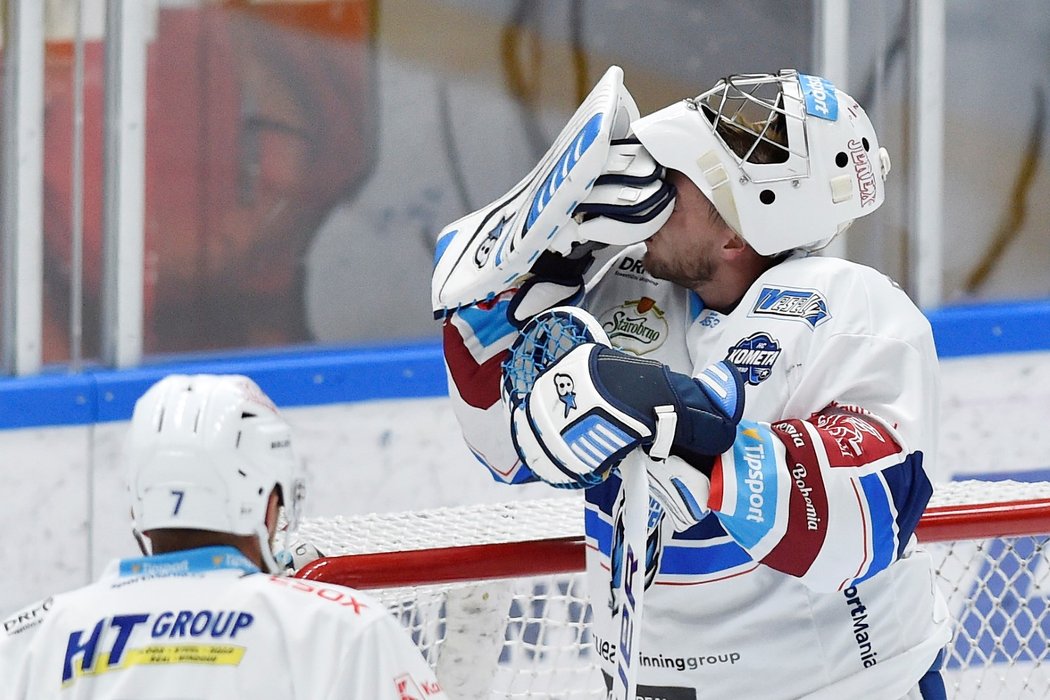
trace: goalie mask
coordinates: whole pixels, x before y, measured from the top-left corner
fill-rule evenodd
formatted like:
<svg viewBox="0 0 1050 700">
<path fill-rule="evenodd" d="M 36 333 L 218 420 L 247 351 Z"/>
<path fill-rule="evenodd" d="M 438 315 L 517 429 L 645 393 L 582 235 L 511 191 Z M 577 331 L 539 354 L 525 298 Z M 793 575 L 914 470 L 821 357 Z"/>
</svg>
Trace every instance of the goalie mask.
<svg viewBox="0 0 1050 700">
<path fill-rule="evenodd" d="M 125 447 L 135 535 L 157 529 L 195 529 L 258 537 L 264 566 L 271 573 L 278 572 L 265 520 L 271 491 L 279 486 L 283 504 L 284 536 L 297 528 L 305 484 L 301 464 L 293 448 L 291 427 L 260 388 L 248 377 L 233 375 L 171 375 L 153 385 L 136 403 Z"/>
<path fill-rule="evenodd" d="M 633 122 L 634 133 L 659 164 L 684 173 L 714 205 L 723 219 L 760 254 L 770 255 L 797 248 L 820 249 L 856 219 L 877 209 L 884 200 L 884 181 L 890 169 L 889 155 L 879 144 L 873 127 L 862 107 L 826 79 L 783 69 L 779 74 L 744 74 L 722 79 L 710 90 Z"/>
</svg>

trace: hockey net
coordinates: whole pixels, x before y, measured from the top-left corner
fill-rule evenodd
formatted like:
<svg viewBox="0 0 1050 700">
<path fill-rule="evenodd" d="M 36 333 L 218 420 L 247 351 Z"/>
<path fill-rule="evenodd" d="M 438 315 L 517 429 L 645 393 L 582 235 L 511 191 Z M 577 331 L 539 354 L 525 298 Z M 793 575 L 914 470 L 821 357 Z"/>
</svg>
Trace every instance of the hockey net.
<svg viewBox="0 0 1050 700">
<path fill-rule="evenodd" d="M 589 611 L 584 575 L 583 503 L 574 493 L 557 498 L 408 512 L 307 520 L 299 533 L 328 556 L 303 568 L 298 575 L 369 590 L 406 626 L 451 698 L 605 698 L 606 693 L 589 632 Z M 941 588 L 953 614 L 955 633 L 946 651 L 946 679 L 952 699 L 1050 697 L 1050 647 L 1050 586 L 1047 545 L 1050 534 L 1050 483 L 959 481 L 939 485 L 918 529 L 918 537 L 935 558 Z"/>
</svg>

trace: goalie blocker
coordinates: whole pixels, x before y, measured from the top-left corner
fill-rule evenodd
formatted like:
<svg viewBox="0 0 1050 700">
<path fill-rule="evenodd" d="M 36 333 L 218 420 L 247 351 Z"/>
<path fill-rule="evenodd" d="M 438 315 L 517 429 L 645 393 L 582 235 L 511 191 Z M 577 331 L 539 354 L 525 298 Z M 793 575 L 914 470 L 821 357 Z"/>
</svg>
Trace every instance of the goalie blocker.
<svg viewBox="0 0 1050 700">
<path fill-rule="evenodd" d="M 573 249 L 582 243 L 623 246 L 643 241 L 657 231 L 671 214 L 675 188 L 663 180 L 664 170 L 630 132 L 630 124 L 640 116 L 636 104 L 624 86 L 622 69 L 612 66 L 582 103 L 534 169 L 504 196 L 445 227 L 438 236 L 432 282 L 432 307 L 436 315 L 481 301 L 513 288 L 526 280 L 538 257 L 546 251 L 571 257 Z"/>
</svg>

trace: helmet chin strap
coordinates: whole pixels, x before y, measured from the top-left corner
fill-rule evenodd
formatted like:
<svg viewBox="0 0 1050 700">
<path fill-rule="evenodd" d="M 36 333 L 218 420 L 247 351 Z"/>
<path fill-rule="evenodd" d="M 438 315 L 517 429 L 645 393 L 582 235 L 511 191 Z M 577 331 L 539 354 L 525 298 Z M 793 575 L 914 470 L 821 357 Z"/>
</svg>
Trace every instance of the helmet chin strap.
<svg viewBox="0 0 1050 700">
<path fill-rule="evenodd" d="M 256 530 L 263 570 L 271 574 L 281 574 L 288 573 L 290 559 L 288 551 L 289 531 L 297 528 L 296 518 L 290 511 L 282 505 L 276 488 L 271 493 L 264 521 Z M 280 527 L 283 519 L 285 527 Z"/>
<path fill-rule="evenodd" d="M 266 573 L 275 574 L 287 573 L 287 569 L 279 564 L 275 555 L 275 547 L 271 545 L 270 533 L 268 528 L 264 523 L 257 531 L 262 568 Z M 274 536 L 280 537 L 281 541 L 273 543 L 281 546 L 276 547 L 276 551 L 282 551 L 286 549 L 287 539 L 287 531 L 281 531 Z"/>
<path fill-rule="evenodd" d="M 132 533 L 138 545 L 141 552 L 144 556 L 152 556 L 152 548 L 147 537 L 142 533 L 141 533 L 137 527 L 132 527 Z"/>
</svg>

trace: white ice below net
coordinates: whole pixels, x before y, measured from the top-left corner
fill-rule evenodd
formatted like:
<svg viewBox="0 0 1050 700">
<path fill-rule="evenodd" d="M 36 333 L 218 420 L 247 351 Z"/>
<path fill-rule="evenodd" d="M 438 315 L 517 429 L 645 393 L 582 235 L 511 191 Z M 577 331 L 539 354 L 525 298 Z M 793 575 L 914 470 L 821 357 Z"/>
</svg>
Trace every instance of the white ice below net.
<svg viewBox="0 0 1050 700">
<path fill-rule="evenodd" d="M 606 694 L 591 644 L 585 582 L 582 573 L 372 590 L 406 626 L 452 698 L 604 698 Z M 953 698 L 1050 698 L 1050 665 L 1041 662 L 1050 652 L 1050 612 L 1045 601 L 1050 592 L 1050 569 L 1045 536 L 1021 537 L 926 544 L 936 560 L 940 583 L 956 621 L 956 637 L 949 646 L 946 679 Z M 444 547 L 542 539 L 583 535 L 583 501 L 577 494 L 564 494 L 556 498 L 405 512 L 309 519 L 301 526 L 300 535 L 327 555 L 396 552 Z M 1050 483 L 960 481 L 937 485 L 930 507 L 1050 499 Z"/>
</svg>

